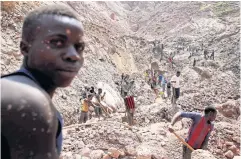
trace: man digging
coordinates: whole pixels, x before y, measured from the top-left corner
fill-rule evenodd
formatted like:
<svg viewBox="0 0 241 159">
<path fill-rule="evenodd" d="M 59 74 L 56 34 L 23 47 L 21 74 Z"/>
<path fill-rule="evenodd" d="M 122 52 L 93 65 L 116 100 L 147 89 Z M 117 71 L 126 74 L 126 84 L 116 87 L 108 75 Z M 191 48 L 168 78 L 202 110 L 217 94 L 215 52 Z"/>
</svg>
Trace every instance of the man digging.
<svg viewBox="0 0 241 159">
<path fill-rule="evenodd" d="M 217 112 L 216 108 L 212 107 L 213 106 L 209 106 L 205 108 L 203 114 L 195 112 L 179 112 L 175 114 L 169 127 L 169 131 L 172 133 L 174 133 L 174 131 L 173 127 L 175 123 L 183 118 L 188 118 L 192 119 L 192 124 L 189 130 L 188 136 L 185 140 L 194 150 L 199 149 L 207 149 L 208 142 L 211 132 L 213 131 L 214 125 L 212 122 L 216 119 Z M 183 159 L 191 159 L 191 154 L 192 150 L 190 150 L 187 146 L 183 145 Z"/>
</svg>

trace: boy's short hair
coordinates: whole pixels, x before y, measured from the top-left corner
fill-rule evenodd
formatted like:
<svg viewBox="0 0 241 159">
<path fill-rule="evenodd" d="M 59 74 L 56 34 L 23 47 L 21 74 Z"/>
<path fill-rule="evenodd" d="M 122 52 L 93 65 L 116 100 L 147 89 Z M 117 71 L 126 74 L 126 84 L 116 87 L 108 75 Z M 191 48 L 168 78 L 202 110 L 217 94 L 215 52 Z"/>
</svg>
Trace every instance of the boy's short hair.
<svg viewBox="0 0 241 159">
<path fill-rule="evenodd" d="M 177 73 L 182 73 L 179 71 L 177 71 Z"/>
<path fill-rule="evenodd" d="M 41 21 L 38 19 L 43 15 L 54 15 L 65 16 L 79 20 L 77 15 L 69 6 L 61 4 L 52 4 L 54 5 L 49 5 L 40 7 L 28 13 L 24 20 L 22 30 L 22 39 L 24 39 L 29 42 L 30 41 L 34 40 L 35 35 L 35 31 L 37 28 L 37 27 Z"/>
<path fill-rule="evenodd" d="M 209 113 L 210 112 L 217 113 L 217 111 L 215 107 L 211 106 L 206 106 L 208 107 L 205 107 L 204 111 L 205 115 Z"/>
</svg>

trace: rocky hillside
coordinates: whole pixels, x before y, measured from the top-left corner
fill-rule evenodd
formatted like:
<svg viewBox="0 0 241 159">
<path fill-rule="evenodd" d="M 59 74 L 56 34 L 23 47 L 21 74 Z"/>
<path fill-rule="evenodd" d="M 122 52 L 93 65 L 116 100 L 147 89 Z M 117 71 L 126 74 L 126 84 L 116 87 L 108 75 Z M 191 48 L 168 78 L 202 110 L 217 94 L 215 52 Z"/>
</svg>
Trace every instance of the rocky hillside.
<svg viewBox="0 0 241 159">
<path fill-rule="evenodd" d="M 91 86 L 102 87 L 106 92 L 107 102 L 118 108 L 118 112 L 111 117 L 105 122 L 101 121 L 96 124 L 78 127 L 74 125 L 65 128 L 64 150 L 63 154 L 64 158 L 78 158 L 85 156 L 94 159 L 102 158 L 106 152 L 118 152 L 120 157 L 128 159 L 132 158 L 147 159 L 151 158 L 166 159 L 177 159 L 181 158 L 182 149 L 181 144 L 174 135 L 167 132 L 167 127 L 172 116 L 177 110 L 198 111 L 208 105 L 213 104 L 219 108 L 219 112 L 214 133 L 210 139 L 209 152 L 206 156 L 212 156 L 216 158 L 232 158 L 236 155 L 240 155 L 239 149 L 240 145 L 239 123 L 240 117 L 240 97 L 239 93 L 240 65 L 240 50 L 239 46 L 240 38 L 240 21 L 239 2 L 122 2 L 74 2 L 1 2 L 1 12 L 1 53 L 2 57 L 1 64 L 1 75 L 14 71 L 21 65 L 22 57 L 19 52 L 19 46 L 22 22 L 28 11 L 39 6 L 55 3 L 65 3 L 74 9 L 79 15 L 85 27 L 85 37 L 87 44 L 85 52 L 85 63 L 79 74 L 70 87 L 58 90 L 53 100 L 57 107 L 64 116 L 66 126 L 77 123 L 78 115 L 75 110 L 79 108 L 79 98 L 81 88 L 86 85 Z M 182 81 L 181 96 L 178 102 L 178 109 L 171 106 L 169 100 L 154 101 L 154 95 L 149 86 L 145 83 L 143 75 L 144 70 L 150 68 L 150 62 L 157 62 L 161 71 L 165 69 L 168 80 L 177 70 L 181 70 Z M 135 80 L 135 90 L 137 107 L 136 118 L 136 126 L 132 129 L 127 128 L 122 122 L 123 112 L 123 104 L 115 82 L 119 80 L 121 73 L 129 73 Z M 164 59 L 159 62 L 160 56 L 152 53 L 154 40 L 159 40 L 164 46 Z M 185 138 L 191 121 L 183 120 L 183 125 L 177 123 L 176 132 Z M 202 44 L 204 49 L 215 52 L 215 60 L 205 60 L 201 48 Z M 179 48 L 179 53 L 174 56 L 175 68 L 171 68 L 166 58 L 173 52 L 177 52 Z M 199 50 L 189 59 L 189 47 Z M 197 60 L 196 67 L 192 67 L 193 57 Z M 95 122 L 94 118 L 89 122 Z M 202 153 L 196 152 L 197 156 Z"/>
</svg>

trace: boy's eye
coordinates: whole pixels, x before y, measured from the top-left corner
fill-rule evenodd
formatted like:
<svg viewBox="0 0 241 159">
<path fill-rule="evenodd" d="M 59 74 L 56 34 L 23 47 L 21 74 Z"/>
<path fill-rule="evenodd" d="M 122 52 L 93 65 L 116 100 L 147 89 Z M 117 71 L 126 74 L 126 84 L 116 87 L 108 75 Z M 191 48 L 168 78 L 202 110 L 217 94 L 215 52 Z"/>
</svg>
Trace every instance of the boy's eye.
<svg viewBox="0 0 241 159">
<path fill-rule="evenodd" d="M 57 47 L 62 47 L 64 44 L 64 40 L 60 39 L 52 39 L 54 40 L 50 40 L 50 43 L 56 46 Z"/>
<path fill-rule="evenodd" d="M 75 48 L 76 50 L 81 52 L 82 51 L 83 51 L 85 47 L 85 43 L 82 42 L 82 43 L 75 44 Z"/>
</svg>

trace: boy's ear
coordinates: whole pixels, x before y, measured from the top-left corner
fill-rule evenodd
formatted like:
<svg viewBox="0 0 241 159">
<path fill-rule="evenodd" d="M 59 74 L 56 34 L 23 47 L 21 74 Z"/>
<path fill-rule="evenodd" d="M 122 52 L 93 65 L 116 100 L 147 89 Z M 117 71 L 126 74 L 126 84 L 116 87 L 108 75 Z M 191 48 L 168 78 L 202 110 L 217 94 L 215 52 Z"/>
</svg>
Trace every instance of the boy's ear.
<svg viewBox="0 0 241 159">
<path fill-rule="evenodd" d="M 30 47 L 29 43 L 23 40 L 20 42 L 20 50 L 22 55 L 27 56 L 28 56 L 28 54 Z"/>
</svg>

